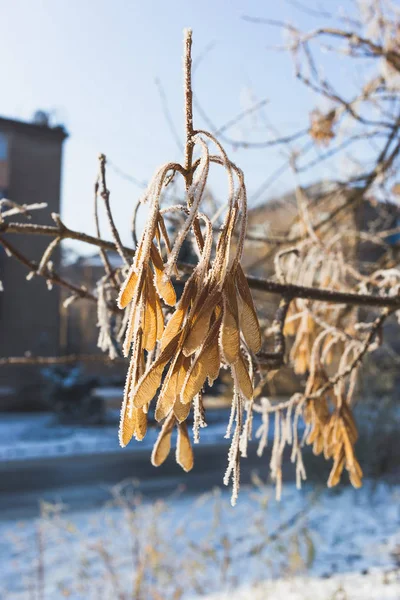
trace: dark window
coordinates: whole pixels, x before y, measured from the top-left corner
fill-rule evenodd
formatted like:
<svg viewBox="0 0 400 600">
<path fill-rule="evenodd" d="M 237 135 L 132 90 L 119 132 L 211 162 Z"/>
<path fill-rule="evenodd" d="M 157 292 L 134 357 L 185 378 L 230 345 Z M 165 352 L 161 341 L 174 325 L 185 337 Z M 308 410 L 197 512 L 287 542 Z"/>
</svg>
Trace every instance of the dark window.
<svg viewBox="0 0 400 600">
<path fill-rule="evenodd" d="M 8 141 L 7 136 L 3 133 L 0 132 L 0 161 L 7 161 L 8 155 Z"/>
<path fill-rule="evenodd" d="M 7 193 L 9 184 L 9 172 L 8 149 L 8 138 L 4 133 L 0 132 L 0 199 L 6 197 L 7 197 Z"/>
</svg>

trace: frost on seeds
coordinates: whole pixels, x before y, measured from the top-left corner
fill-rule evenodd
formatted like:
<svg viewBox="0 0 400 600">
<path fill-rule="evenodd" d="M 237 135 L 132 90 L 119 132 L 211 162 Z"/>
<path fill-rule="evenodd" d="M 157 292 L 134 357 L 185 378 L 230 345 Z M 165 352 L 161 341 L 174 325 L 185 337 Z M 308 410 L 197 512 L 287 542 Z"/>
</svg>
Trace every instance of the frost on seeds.
<svg viewBox="0 0 400 600">
<path fill-rule="evenodd" d="M 221 367 L 231 367 L 234 383 L 234 417 L 236 425 L 229 456 L 229 465 L 226 481 L 232 476 L 235 499 L 238 492 L 240 475 L 239 458 L 246 453 L 246 442 L 251 434 L 248 418 L 245 433 L 243 411 L 253 397 L 253 369 L 246 356 L 259 349 L 261 337 L 257 317 L 249 289 L 240 264 L 246 223 L 246 195 L 243 174 L 227 157 L 219 143 L 207 132 L 199 132 L 193 137 L 194 146 L 199 149 L 201 156 L 193 175 L 193 180 L 187 192 L 187 205 L 161 209 L 161 198 L 164 184 L 171 172 L 180 173 L 174 163 L 165 164 L 155 174 L 144 196 L 149 206 L 149 215 L 132 264 L 121 286 L 118 303 L 126 312 L 124 351 L 130 358 L 120 422 L 120 443 L 125 446 L 131 438 L 142 439 L 145 433 L 147 408 L 154 402 L 156 420 L 164 422 L 152 454 L 152 464 L 160 466 L 169 455 L 173 428 L 177 429 L 176 461 L 187 472 L 193 467 L 194 460 L 186 420 L 193 406 L 194 413 L 194 438 L 198 441 L 200 428 L 205 426 L 202 404 L 202 391 L 207 381 L 211 386 L 218 376 Z M 198 211 L 204 196 L 211 163 L 224 168 L 228 179 L 228 208 L 222 228 L 216 233 L 208 216 Z M 178 300 L 172 276 L 179 272 L 178 257 L 184 241 L 197 230 L 198 260 L 186 278 L 183 291 Z M 164 220 L 168 210 L 184 214 L 183 225 L 170 242 Z M 239 227 L 240 235 L 239 243 L 231 243 L 234 227 Z M 209 144 L 215 144 L 218 154 L 212 155 L 209 151 Z M 103 331 L 104 345 L 110 341 Z"/>
</svg>

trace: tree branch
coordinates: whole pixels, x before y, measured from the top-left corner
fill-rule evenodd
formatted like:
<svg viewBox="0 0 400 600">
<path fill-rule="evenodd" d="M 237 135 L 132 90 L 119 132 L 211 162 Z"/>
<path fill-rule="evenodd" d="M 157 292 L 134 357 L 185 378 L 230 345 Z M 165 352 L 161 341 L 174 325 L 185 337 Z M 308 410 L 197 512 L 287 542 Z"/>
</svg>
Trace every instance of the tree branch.
<svg viewBox="0 0 400 600">
<path fill-rule="evenodd" d="M 303 298 L 318 301 L 339 304 L 347 304 L 355 306 L 368 306 L 400 308 L 400 296 L 376 296 L 368 294 L 345 293 L 327 289 L 310 287 L 284 283 L 279 283 L 273 280 L 247 276 L 250 288 L 291 298 Z M 0 227 L 0 232 L 20 234 L 28 233 L 42 235 L 51 235 L 62 238 L 75 239 L 100 247 L 116 251 L 116 247 L 114 243 L 71 230 L 51 226 L 11 223 L 2 223 Z M 67 282 L 55 273 L 45 273 L 45 278 L 74 292 L 80 297 L 96 301 L 95 297 L 90 293 Z M 31 271 L 37 272 L 37 264 L 23 256 L 19 251 L 9 244 L 4 238 L 0 237 L 0 243 Z M 179 267 L 184 271 L 191 271 L 194 265 L 188 265 L 184 263 L 179 263 Z M 135 250 L 124 248 L 129 256 L 134 256 Z"/>
<path fill-rule="evenodd" d="M 70 354 L 72 355 L 54 356 L 49 357 L 45 356 L 34 356 L 12 357 L 6 357 L 0 358 L 0 366 L 13 365 L 44 365 L 67 364 L 73 364 L 81 362 L 97 362 L 113 364 L 118 363 L 122 363 L 126 364 L 126 359 L 119 357 L 112 359 L 107 354 Z"/>
</svg>

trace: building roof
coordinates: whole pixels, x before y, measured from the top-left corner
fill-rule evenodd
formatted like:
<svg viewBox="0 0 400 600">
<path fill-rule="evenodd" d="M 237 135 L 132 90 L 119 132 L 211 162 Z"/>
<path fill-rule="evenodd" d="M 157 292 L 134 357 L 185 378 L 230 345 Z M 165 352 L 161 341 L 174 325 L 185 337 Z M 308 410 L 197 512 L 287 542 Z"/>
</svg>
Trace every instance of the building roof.
<svg viewBox="0 0 400 600">
<path fill-rule="evenodd" d="M 68 133 L 62 125 L 58 125 L 53 127 L 41 124 L 2 117 L 0 115 L 0 129 L 7 131 L 16 131 L 33 135 L 41 135 L 58 138 L 61 142 L 68 137 Z"/>
</svg>

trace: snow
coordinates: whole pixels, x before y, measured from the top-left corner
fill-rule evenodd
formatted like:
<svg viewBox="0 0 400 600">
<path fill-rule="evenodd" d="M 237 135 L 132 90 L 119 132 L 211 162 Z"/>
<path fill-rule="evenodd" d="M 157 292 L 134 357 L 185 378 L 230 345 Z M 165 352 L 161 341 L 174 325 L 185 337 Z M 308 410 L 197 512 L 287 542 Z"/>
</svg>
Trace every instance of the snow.
<svg viewBox="0 0 400 600">
<path fill-rule="evenodd" d="M 103 507 L 73 513 L 63 506 L 43 505 L 41 518 L 0 524 L 0 561 L 2 565 L 0 597 L 9 600 L 22 600 L 34 597 L 50 600 L 67 597 L 73 600 L 106 600 L 136 598 L 131 590 L 139 581 L 143 600 L 194 600 L 201 597 L 211 600 L 379 600 L 400 598 L 400 485 L 367 481 L 361 491 L 342 486 L 334 491 L 307 486 L 299 493 L 292 484 L 284 486 L 282 503 L 275 502 L 274 490 L 261 484 L 242 488 L 237 508 L 230 507 L 230 491 L 214 491 L 196 498 L 183 493 L 156 501 L 139 499 L 133 486 L 128 482 L 112 490 L 112 501 Z"/>
<path fill-rule="evenodd" d="M 378 570 L 365 575 L 358 573 L 353 573 L 335 576 L 327 580 L 310 577 L 295 577 L 289 581 L 281 579 L 270 582 L 264 582 L 259 585 L 238 590 L 234 592 L 213 594 L 207 596 L 207 600 L 315 600 L 400 600 L 400 583 L 395 572 L 387 573 Z"/>
<path fill-rule="evenodd" d="M 118 429 L 119 413 L 115 411 L 109 424 L 94 426 L 70 425 L 59 424 L 51 413 L 31 414 L 26 415 L 16 414 L 4 414 L 0 422 L 0 462 L 20 461 L 29 459 L 38 460 L 42 458 L 79 456 L 92 454 L 122 452 L 126 453 L 146 451 L 149 455 L 159 432 L 158 427 L 150 427 L 144 440 L 140 442 L 133 440 L 129 446 L 124 449 L 120 448 L 118 441 Z M 207 444 L 222 443 L 226 445 L 230 442 L 224 440 L 228 418 L 227 414 L 224 419 L 213 423 L 201 430 L 201 444 Z"/>
<path fill-rule="evenodd" d="M 62 492 L 59 505 L 42 504 L 41 513 L 36 518 L 0 520 L 0 563 L 2 567 L 0 598 L 7 600 L 57 600 L 67 596 L 71 600 L 127 600 L 134 597 L 143 600 L 282 600 L 400 600 L 400 485 L 367 480 L 360 491 L 342 485 L 333 490 L 307 484 L 300 492 L 291 484 L 284 484 L 282 502 L 276 502 L 274 489 L 255 479 L 253 487 L 241 487 L 238 504 L 234 509 L 230 505 L 230 489 L 216 490 L 200 496 L 192 496 L 185 492 L 160 499 L 140 497 L 135 482 L 126 482 L 110 490 L 110 502 L 101 507 L 82 504 L 74 511 L 62 504 Z M 138 453 L 142 450 L 148 455 L 158 433 L 157 429 L 150 429 L 144 442 L 134 442 L 125 449 L 119 449 L 117 436 L 118 416 L 116 412 L 108 424 L 101 426 L 59 425 L 51 414 L 31 415 L 3 415 L 0 425 L 0 461 L 7 470 L 28 459 L 39 462 L 44 457 L 70 457 L 111 452 Z M 201 444 L 230 444 L 224 437 L 228 415 L 210 416 L 210 425 L 201 431 Z M 82 485 L 79 498 L 88 491 Z M 137 584 L 141 589 L 140 594 L 132 591 Z"/>
</svg>

